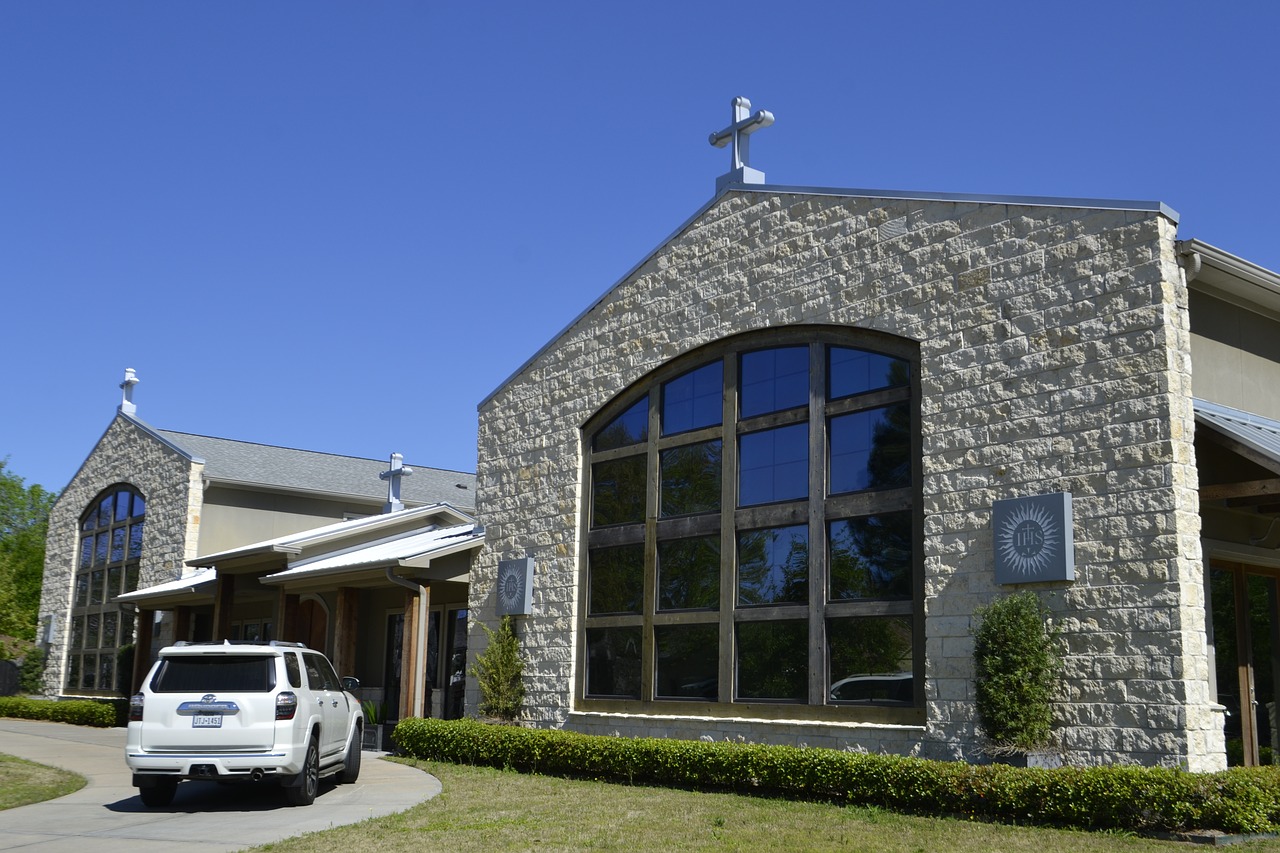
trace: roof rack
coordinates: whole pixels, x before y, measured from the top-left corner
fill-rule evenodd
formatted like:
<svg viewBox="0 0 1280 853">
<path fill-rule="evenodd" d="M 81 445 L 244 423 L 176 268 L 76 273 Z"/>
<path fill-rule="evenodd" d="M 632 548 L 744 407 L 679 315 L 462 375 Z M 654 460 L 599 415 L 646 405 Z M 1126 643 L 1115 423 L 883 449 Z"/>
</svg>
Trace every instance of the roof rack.
<svg viewBox="0 0 1280 853">
<path fill-rule="evenodd" d="M 232 645 L 265 645 L 277 647 L 308 648 L 304 643 L 300 642 L 273 640 L 268 641 L 252 640 L 241 640 L 225 639 L 220 641 L 215 640 L 205 641 L 190 641 L 182 640 L 176 641 L 171 645 L 180 647 L 187 646 Z"/>
</svg>

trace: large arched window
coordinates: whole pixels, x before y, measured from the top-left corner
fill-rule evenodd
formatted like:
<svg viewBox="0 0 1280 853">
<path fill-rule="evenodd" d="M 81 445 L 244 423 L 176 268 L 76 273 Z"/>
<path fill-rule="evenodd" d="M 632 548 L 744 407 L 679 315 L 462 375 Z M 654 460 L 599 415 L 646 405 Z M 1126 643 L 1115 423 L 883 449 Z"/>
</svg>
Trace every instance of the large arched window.
<svg viewBox="0 0 1280 853">
<path fill-rule="evenodd" d="M 80 547 L 72 601 L 66 692 L 74 694 L 119 694 L 131 674 L 117 672 L 117 655 L 120 647 L 134 641 L 134 616 L 115 603 L 115 596 L 137 589 L 143 534 L 145 503 L 143 496 L 129 486 L 118 485 L 105 490 L 90 505 L 82 516 L 80 528 Z"/>
<path fill-rule="evenodd" d="M 905 719 L 923 704 L 922 577 L 917 347 L 893 336 L 829 327 L 798 327 L 730 338 L 665 366 L 606 406 L 585 428 L 587 490 L 578 697 L 584 708 L 736 714 L 824 719 Z"/>
</svg>

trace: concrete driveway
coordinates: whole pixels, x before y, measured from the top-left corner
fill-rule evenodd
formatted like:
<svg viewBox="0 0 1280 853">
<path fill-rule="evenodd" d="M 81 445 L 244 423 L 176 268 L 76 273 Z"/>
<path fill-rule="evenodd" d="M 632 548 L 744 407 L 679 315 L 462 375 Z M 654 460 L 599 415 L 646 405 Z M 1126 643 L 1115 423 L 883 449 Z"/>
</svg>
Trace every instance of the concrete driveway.
<svg viewBox="0 0 1280 853">
<path fill-rule="evenodd" d="M 330 780 L 322 783 L 319 796 L 311 807 L 289 807 L 277 787 L 266 785 L 223 785 L 183 782 L 170 808 L 148 809 L 139 800 L 124 760 L 125 729 L 97 729 L 0 717 L 0 752 L 77 773 L 89 779 L 86 787 L 66 797 L 0 812 L 0 850 L 47 851 L 92 851 L 96 853 L 148 853 L 152 851 L 233 851 L 315 831 L 402 811 L 441 792 L 440 782 L 426 773 L 365 754 L 359 780 L 353 785 L 336 785 Z"/>
</svg>

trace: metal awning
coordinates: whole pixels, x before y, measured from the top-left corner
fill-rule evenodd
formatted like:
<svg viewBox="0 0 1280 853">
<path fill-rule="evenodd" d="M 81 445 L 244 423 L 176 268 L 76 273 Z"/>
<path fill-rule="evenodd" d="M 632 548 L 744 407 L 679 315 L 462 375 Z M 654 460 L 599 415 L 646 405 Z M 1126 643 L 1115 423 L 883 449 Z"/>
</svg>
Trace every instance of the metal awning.
<svg viewBox="0 0 1280 853">
<path fill-rule="evenodd" d="M 1197 426 L 1207 427 L 1217 434 L 1222 444 L 1252 462 L 1280 475 L 1280 422 L 1253 413 L 1198 399 L 1193 400 Z"/>
</svg>

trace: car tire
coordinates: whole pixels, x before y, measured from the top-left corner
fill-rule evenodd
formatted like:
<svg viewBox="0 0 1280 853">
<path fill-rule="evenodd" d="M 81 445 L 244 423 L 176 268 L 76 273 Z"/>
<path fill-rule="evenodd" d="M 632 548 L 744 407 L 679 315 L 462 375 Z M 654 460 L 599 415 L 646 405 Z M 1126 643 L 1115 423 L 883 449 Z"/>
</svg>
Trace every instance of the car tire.
<svg viewBox="0 0 1280 853">
<path fill-rule="evenodd" d="M 336 777 L 338 784 L 348 784 L 356 782 L 360 774 L 361 764 L 362 740 L 359 726 L 353 729 L 348 743 L 347 752 L 342 769 Z"/>
<path fill-rule="evenodd" d="M 318 744 L 314 735 L 309 742 L 303 768 L 298 776 L 295 784 L 285 787 L 284 791 L 289 804 L 295 806 L 305 806 L 313 803 L 317 795 L 319 783 L 319 767 Z"/>
<path fill-rule="evenodd" d="M 176 792 L 177 780 L 163 779 L 158 781 L 155 785 L 146 787 L 139 787 L 139 795 L 143 804 L 150 808 L 166 807 L 171 804 Z"/>
</svg>

